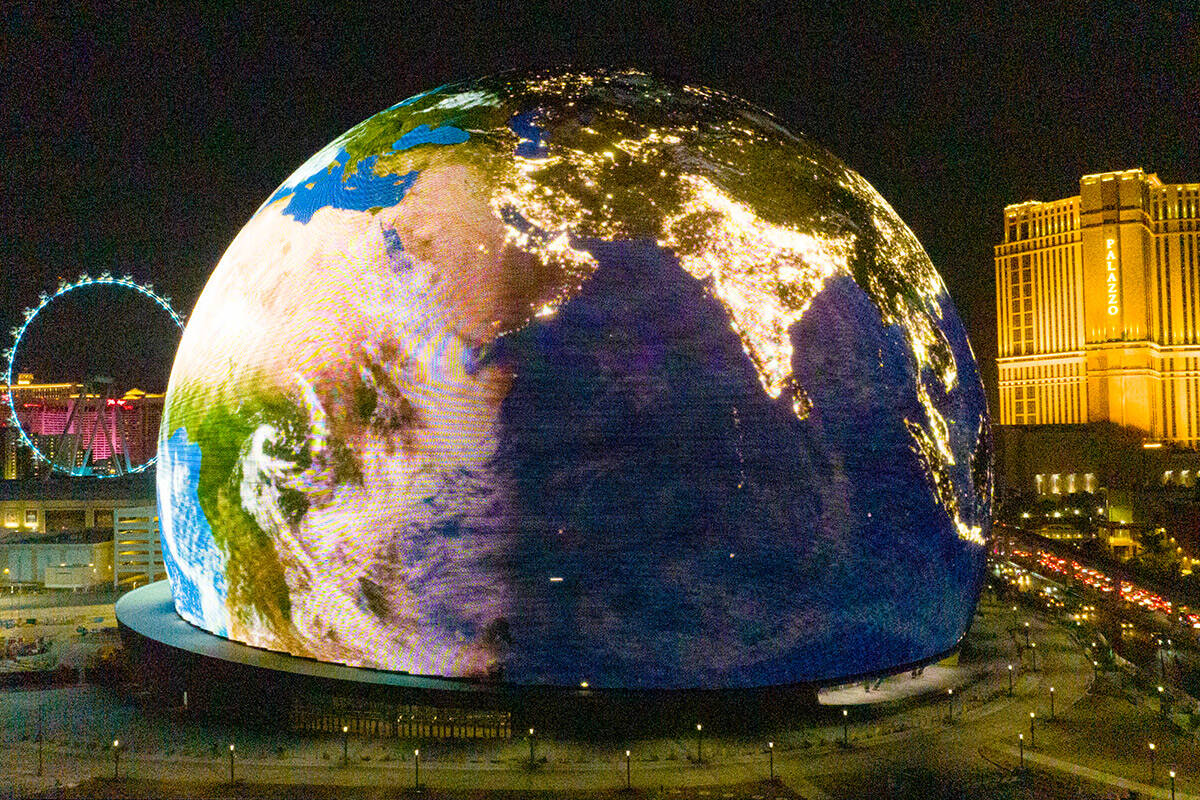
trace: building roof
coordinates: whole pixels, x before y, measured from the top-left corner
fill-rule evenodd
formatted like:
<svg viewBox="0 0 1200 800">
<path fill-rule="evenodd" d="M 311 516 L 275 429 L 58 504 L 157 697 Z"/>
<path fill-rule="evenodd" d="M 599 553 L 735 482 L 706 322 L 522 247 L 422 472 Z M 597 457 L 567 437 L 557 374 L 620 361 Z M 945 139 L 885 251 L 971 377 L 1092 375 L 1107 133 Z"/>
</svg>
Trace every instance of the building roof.
<svg viewBox="0 0 1200 800">
<path fill-rule="evenodd" d="M 48 501 L 59 500 L 82 501 L 146 501 L 148 505 L 155 500 L 155 470 L 151 468 L 139 473 L 118 477 L 75 477 L 55 476 L 45 479 L 0 480 L 0 501 Z"/>
<path fill-rule="evenodd" d="M 92 544 L 112 541 L 114 537 L 113 530 L 109 528 L 91 528 L 47 533 L 26 533 L 10 536 L 0 535 L 0 546 L 16 544 Z"/>
</svg>

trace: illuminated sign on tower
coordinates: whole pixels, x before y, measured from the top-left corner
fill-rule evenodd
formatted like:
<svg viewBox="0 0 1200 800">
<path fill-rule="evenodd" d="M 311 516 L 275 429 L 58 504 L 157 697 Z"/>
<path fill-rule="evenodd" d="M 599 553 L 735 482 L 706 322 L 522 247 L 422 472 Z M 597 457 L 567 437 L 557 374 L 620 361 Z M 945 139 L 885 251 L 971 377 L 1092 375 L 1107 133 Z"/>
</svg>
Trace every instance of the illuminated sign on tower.
<svg viewBox="0 0 1200 800">
<path fill-rule="evenodd" d="M 1107 298 L 1107 314 L 1113 317 L 1119 313 L 1118 296 L 1118 257 L 1116 251 L 1116 238 L 1106 238 L 1106 276 Z"/>
</svg>

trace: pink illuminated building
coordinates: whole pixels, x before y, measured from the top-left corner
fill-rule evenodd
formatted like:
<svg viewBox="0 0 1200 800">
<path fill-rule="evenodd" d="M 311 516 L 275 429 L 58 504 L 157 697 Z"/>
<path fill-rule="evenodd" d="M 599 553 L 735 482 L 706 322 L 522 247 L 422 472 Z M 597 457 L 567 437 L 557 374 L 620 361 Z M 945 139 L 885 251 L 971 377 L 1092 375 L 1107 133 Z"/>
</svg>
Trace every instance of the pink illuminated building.
<svg viewBox="0 0 1200 800">
<path fill-rule="evenodd" d="M 73 469 L 86 468 L 100 474 L 122 471 L 114 462 L 114 453 L 123 461 L 122 453 L 127 453 L 129 465 L 135 467 L 154 458 L 164 396 L 133 389 L 118 397 L 108 397 L 79 383 L 35 383 L 32 375 L 22 373 L 12 388 L 14 410 L 23 430 L 46 457 Z M 45 465 L 32 458 L 11 420 L 8 405 L 8 387 L 0 385 L 0 402 L 4 406 L 0 420 L 0 444 L 3 448 L 0 478 L 19 478 L 41 473 Z"/>
</svg>

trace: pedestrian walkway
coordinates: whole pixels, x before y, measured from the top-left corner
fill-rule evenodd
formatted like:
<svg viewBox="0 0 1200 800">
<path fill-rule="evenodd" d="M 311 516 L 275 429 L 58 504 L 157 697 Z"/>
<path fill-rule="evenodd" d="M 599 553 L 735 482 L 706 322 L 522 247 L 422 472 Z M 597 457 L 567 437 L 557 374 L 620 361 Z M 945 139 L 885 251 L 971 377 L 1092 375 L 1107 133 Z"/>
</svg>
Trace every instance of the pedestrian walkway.
<svg viewBox="0 0 1200 800">
<path fill-rule="evenodd" d="M 982 678 L 1003 664 L 997 662 L 954 667 L 932 666 L 924 668 L 920 675 L 913 677 L 907 672 L 885 678 L 878 686 L 872 686 L 869 692 L 861 683 L 819 691 L 818 700 L 821 705 L 837 707 L 887 703 L 929 695 L 943 693 L 952 688 L 958 690 Z"/>
<path fill-rule="evenodd" d="M 797 772 L 782 777 L 782 783 L 805 800 L 834 800 L 831 796 L 814 785 L 803 776 Z"/>
<path fill-rule="evenodd" d="M 1041 685 L 1056 685 L 1061 717 L 1092 678 L 1092 666 L 1060 627 L 1033 616 L 1031 633 L 1046 656 L 1039 672 L 1017 672 L 1014 696 L 1007 696 L 1006 641 L 997 631 L 1004 619 L 985 606 L 973 631 L 975 664 L 930 667 L 915 679 L 906 672 L 865 693 L 860 685 L 821 693 L 822 704 L 842 706 L 814 720 L 802 721 L 775 734 L 774 772 L 780 783 L 767 786 L 768 754 L 754 736 L 705 739 L 705 764 L 696 764 L 687 753 L 694 742 L 686 733 L 619 744 L 561 740 L 537 770 L 524 769 L 524 742 L 457 745 L 430 743 L 430 761 L 422 744 L 421 778 L 449 793 L 487 787 L 488 791 L 605 792 L 624 783 L 624 747 L 633 744 L 633 788 L 662 787 L 681 790 L 681 800 L 710 791 L 713 800 L 760 781 L 765 800 L 774 800 L 771 790 L 808 800 L 845 796 L 847 774 L 877 773 L 881 769 L 937 768 L 972 762 L 979 748 L 1015 735 L 1045 696 Z M 128 749 L 121 759 L 122 772 L 133 780 L 154 780 L 169 774 L 175 780 L 203 785 L 224 779 L 226 764 L 209 745 L 237 735 L 237 772 L 265 785 L 328 786 L 391 786 L 404 779 L 411 764 L 397 742 L 358 737 L 351 741 L 352 766 L 342 766 L 343 740 L 328 737 L 224 730 L 173 717 L 148 717 L 132 704 L 112 703 L 109 694 L 91 687 L 0 695 L 0 787 L 11 777 L 16 784 L 48 790 L 55 779 L 68 783 L 110 773 L 115 764 L 106 743 L 118 735 Z M 33 732 L 41 723 L 49 731 L 43 778 L 33 775 L 38 759 Z M 954 688 L 955 714 L 949 719 L 946 689 Z M 1005 755 L 1002 776 L 1017 761 Z"/>
<path fill-rule="evenodd" d="M 1093 782 L 1122 790 L 1135 792 L 1141 797 L 1150 797 L 1181 800 L 1200 800 L 1200 795 L 1191 794 L 1178 791 L 1172 794 L 1169 786 L 1154 786 L 1093 769 L 1027 749 L 1023 755 L 1027 764 L 1035 764 L 1052 770 L 1077 776 Z M 1012 758 L 1016 764 L 1020 762 L 1020 748 L 1000 744 L 996 749 Z"/>
</svg>

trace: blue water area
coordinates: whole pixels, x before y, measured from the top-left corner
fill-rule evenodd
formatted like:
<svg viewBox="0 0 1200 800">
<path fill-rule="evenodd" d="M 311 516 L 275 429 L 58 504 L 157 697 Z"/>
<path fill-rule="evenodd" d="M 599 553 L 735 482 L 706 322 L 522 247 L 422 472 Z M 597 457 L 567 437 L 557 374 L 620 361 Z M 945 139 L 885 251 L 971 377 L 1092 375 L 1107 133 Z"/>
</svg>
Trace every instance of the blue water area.
<svg viewBox="0 0 1200 800">
<path fill-rule="evenodd" d="M 728 678 L 744 684 L 767 682 L 752 664 L 776 649 L 771 643 L 791 621 L 796 588 L 813 584 L 804 571 L 806 541 L 812 541 L 819 500 L 808 492 L 777 493 L 777 486 L 810 486 L 817 475 L 801 444 L 802 430 L 785 405 L 767 397 L 721 305 L 667 253 L 650 242 L 588 243 L 600 266 L 580 292 L 549 319 L 504 343 L 518 376 L 502 408 L 501 448 L 517 484 L 523 525 L 515 557 L 525 574 L 563 576 L 562 583 L 529 582 L 509 622 L 515 644 L 510 671 L 515 678 L 572 684 L 585 677 L 597 685 L 668 686 L 720 685 Z M 649 653 L 644 642 L 661 643 Z M 615 630 L 605 620 L 622 620 Z"/>
<path fill-rule="evenodd" d="M 394 150 L 404 150 L 421 145 L 451 145 L 463 143 L 469 138 L 469 133 L 451 125 L 442 125 L 431 129 L 427 124 L 420 124 L 402 135 L 393 145 Z"/>
<path fill-rule="evenodd" d="M 505 581 L 516 594 L 508 624 L 514 642 L 505 677 L 522 682 L 670 687 L 777 684 L 865 672 L 938 654 L 952 647 L 968 622 L 982 549 L 961 542 L 915 454 L 904 419 L 921 419 L 912 356 L 899 328 L 885 326 L 872 300 L 849 277 L 832 280 L 791 332 L 796 376 L 815 406 L 809 419 L 797 420 L 789 397 L 768 398 L 721 304 L 654 242 L 578 242 L 597 258 L 599 269 L 557 314 L 501 339 L 486 358 L 510 364 L 516 377 L 502 405 L 497 467 L 512 476 L 519 532 Z"/>
<path fill-rule="evenodd" d="M 188 441 L 186 432 L 181 426 L 164 442 L 159 452 L 159 506 L 163 543 L 163 557 L 178 611 L 186 618 L 203 623 L 223 636 L 228 634 L 221 620 L 210 619 L 204 614 L 200 581 L 208 582 L 205 589 L 223 600 L 226 595 L 224 560 L 215 543 L 211 529 L 201 507 L 197 492 L 200 473 L 201 453 L 199 445 Z"/>
<path fill-rule="evenodd" d="M 829 281 L 792 332 L 794 373 L 814 405 L 808 424 L 835 473 L 828 478 L 843 509 L 835 524 L 854 530 L 852 542 L 826 580 L 844 605 L 833 614 L 840 621 L 819 644 L 832 676 L 835 664 L 855 667 L 841 675 L 929 658 L 951 648 L 968 625 L 982 573 L 984 550 L 959 538 L 951 516 L 934 493 L 931 476 L 913 450 L 913 439 L 906 422 L 928 423 L 916 393 L 918 367 L 900 326 L 884 324 L 876 305 L 851 278 L 844 276 Z M 936 404 L 949 421 L 956 465 L 968 464 L 981 424 L 984 400 L 979 382 L 967 380 Z M 968 501 L 961 508 L 967 523 L 986 525 Z M 955 473 L 967 493 L 971 492 L 970 474 Z M 962 329 L 949 326 L 943 332 L 966 341 Z"/>
<path fill-rule="evenodd" d="M 344 176 L 339 166 L 349 162 L 349 154 L 342 148 L 331 167 L 318 173 L 305 182 L 293 188 L 283 186 L 263 206 L 288 197 L 283 213 L 291 216 L 297 221 L 307 225 L 318 210 L 325 207 L 361 211 L 395 205 L 401 201 L 419 173 L 415 170 L 399 176 L 392 174 L 376 175 L 374 169 L 378 156 L 371 156 L 360 160 L 353 174 Z"/>
<path fill-rule="evenodd" d="M 509 122 L 509 128 L 520 137 L 515 153 L 516 156 L 526 158 L 543 158 L 547 156 L 549 151 L 545 144 L 549 138 L 549 134 L 534 123 L 539 110 L 534 109 L 514 116 Z"/>
</svg>

